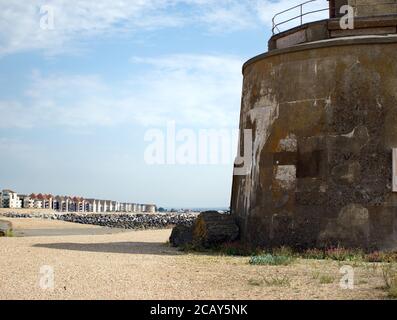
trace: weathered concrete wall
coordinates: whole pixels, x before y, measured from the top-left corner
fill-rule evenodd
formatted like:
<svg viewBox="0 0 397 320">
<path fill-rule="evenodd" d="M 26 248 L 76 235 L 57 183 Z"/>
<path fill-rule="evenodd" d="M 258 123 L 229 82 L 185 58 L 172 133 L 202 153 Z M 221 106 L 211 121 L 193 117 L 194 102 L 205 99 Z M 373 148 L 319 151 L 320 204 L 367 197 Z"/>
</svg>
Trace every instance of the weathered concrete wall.
<svg viewBox="0 0 397 320">
<path fill-rule="evenodd" d="M 282 51 L 253 60 L 245 66 L 240 128 L 253 130 L 254 138 L 253 145 L 252 166 L 249 176 L 234 176 L 231 209 L 240 227 L 242 240 L 258 245 L 273 246 L 285 245 L 303 248 L 319 246 L 339 245 L 375 249 L 397 249 L 397 195 L 392 192 L 392 148 L 397 145 L 397 40 L 389 39 L 390 43 L 372 42 L 361 39 L 344 45 L 337 41 L 314 45 Z"/>
<path fill-rule="evenodd" d="M 299 44 L 307 42 L 311 42 L 330 38 L 329 37 L 328 20 L 319 21 L 308 23 L 289 30 L 273 36 L 268 42 L 268 46 L 269 50 L 282 49 L 290 47 Z"/>
<path fill-rule="evenodd" d="M 356 17 L 354 20 L 354 29 L 341 29 L 339 18 L 317 21 L 308 23 L 277 34 L 270 38 L 268 44 L 269 51 L 288 48 L 301 44 L 334 38 L 363 36 L 368 35 L 391 35 L 397 33 L 397 14 L 392 15 L 375 16 L 363 17 Z M 396 1 L 396 11 L 397 9 L 397 0 Z"/>
<path fill-rule="evenodd" d="M 344 13 L 340 13 L 341 7 L 347 4 L 351 6 L 355 9 L 355 16 L 359 17 L 380 16 L 384 15 L 397 14 L 397 0 L 335 0 L 335 12 L 336 16 L 342 16 Z"/>
<path fill-rule="evenodd" d="M 359 17 L 376 16 L 388 15 L 393 14 L 397 14 L 397 0 L 348 0 L 348 4 L 355 8 L 355 15 Z"/>
</svg>

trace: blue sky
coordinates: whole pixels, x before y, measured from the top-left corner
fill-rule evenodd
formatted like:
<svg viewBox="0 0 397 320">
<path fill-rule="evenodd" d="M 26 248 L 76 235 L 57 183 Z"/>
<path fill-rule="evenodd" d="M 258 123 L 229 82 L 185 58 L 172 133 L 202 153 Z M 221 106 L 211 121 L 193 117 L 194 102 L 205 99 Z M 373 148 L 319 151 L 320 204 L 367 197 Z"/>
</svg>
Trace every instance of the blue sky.
<svg viewBox="0 0 397 320">
<path fill-rule="evenodd" d="M 302 1 L 222 0 L 133 0 L 128 1 L 88 0 L 18 1 L 0 0 L 0 166 L 0 188 L 11 188 L 21 193 L 40 192 L 71 195 L 182 207 L 216 207 L 229 206 L 233 164 L 205 165 L 149 165 L 144 160 L 144 153 L 148 143 L 143 140 L 147 130 L 155 128 L 165 129 L 169 121 L 175 121 L 177 128 L 202 129 L 234 129 L 238 127 L 242 80 L 241 67 L 244 61 L 266 51 L 273 14 Z M 51 31 L 40 28 L 40 8 L 44 5 L 50 5 L 54 14 L 54 27 Z M 321 1 L 317 6 L 326 7 L 326 1 Z"/>
</svg>

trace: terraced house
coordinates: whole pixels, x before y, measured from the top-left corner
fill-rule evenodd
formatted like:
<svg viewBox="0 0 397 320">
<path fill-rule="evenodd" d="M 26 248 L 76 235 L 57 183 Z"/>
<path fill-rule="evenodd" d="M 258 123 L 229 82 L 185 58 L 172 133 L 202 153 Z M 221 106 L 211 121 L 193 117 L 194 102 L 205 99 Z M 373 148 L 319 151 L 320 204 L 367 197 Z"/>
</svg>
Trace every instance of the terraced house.
<svg viewBox="0 0 397 320">
<path fill-rule="evenodd" d="M 96 213 L 115 212 L 138 213 L 155 213 L 157 209 L 156 205 L 150 204 L 123 203 L 110 200 L 86 199 L 82 197 L 74 196 L 54 196 L 50 194 L 41 194 L 19 195 L 15 192 L 10 190 L 3 190 L 0 194 L 0 207 L 5 208 L 47 209 L 49 209 L 61 212 L 79 212 Z"/>
<path fill-rule="evenodd" d="M 7 190 L 7 189 L 0 192 L 0 207 L 3 208 L 21 208 L 22 206 L 22 202 L 17 193 L 11 190 Z"/>
</svg>

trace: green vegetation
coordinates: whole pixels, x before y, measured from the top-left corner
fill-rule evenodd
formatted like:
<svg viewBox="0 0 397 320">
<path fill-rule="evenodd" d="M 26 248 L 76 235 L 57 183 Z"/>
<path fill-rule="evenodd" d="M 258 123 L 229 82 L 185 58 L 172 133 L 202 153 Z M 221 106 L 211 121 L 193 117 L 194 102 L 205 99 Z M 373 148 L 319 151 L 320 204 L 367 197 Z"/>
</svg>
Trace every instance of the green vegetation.
<svg viewBox="0 0 397 320">
<path fill-rule="evenodd" d="M 319 271 L 313 271 L 312 273 L 312 277 L 314 280 L 318 280 L 320 276 L 321 275 Z"/>
<path fill-rule="evenodd" d="M 377 251 L 369 253 L 365 253 L 362 249 L 348 249 L 341 247 L 336 247 L 320 249 L 314 248 L 301 251 L 295 250 L 289 247 L 284 246 L 268 250 L 263 248 L 253 247 L 238 241 L 234 241 L 209 248 L 204 248 L 191 244 L 185 245 L 179 248 L 183 252 L 197 252 L 213 254 L 218 254 L 230 256 L 237 256 L 250 257 L 250 264 L 255 265 L 289 265 L 294 259 L 299 259 L 331 260 L 341 262 L 349 262 L 355 265 L 361 265 L 364 263 L 397 263 L 397 252 L 381 252 Z"/>
<path fill-rule="evenodd" d="M 319 276 L 319 280 L 320 284 L 330 284 L 334 282 L 335 281 L 335 277 L 327 274 L 324 274 Z"/>
<path fill-rule="evenodd" d="M 287 276 L 272 276 L 272 277 L 260 279 L 250 279 L 248 280 L 248 284 L 254 286 L 260 286 L 264 285 L 274 287 L 285 287 L 290 286 L 291 281 L 290 280 Z"/>
<path fill-rule="evenodd" d="M 11 229 L 9 229 L 5 231 L 0 230 L 0 237 L 13 237 L 14 235 L 13 230 Z"/>
<path fill-rule="evenodd" d="M 246 244 L 240 243 L 242 242 L 228 242 L 230 243 L 226 243 L 222 244 L 219 248 L 219 251 L 223 254 L 233 256 L 250 256 L 255 255 L 260 253 L 257 249 L 253 248 Z"/>
<path fill-rule="evenodd" d="M 259 286 L 263 285 L 263 280 L 253 279 L 249 279 L 248 282 L 249 285 L 255 286 Z"/>
<path fill-rule="evenodd" d="M 275 276 L 270 278 L 265 278 L 264 281 L 267 286 L 274 286 L 283 287 L 290 286 L 290 280 L 287 276 L 277 277 L 279 276 Z"/>
<path fill-rule="evenodd" d="M 368 262 L 375 262 L 392 263 L 396 263 L 397 261 L 397 252 L 383 252 L 375 251 L 365 256 L 365 261 Z"/>
<path fill-rule="evenodd" d="M 385 288 L 387 292 L 389 297 L 393 299 L 397 299 L 397 269 L 395 264 L 393 263 L 389 263 L 382 266 L 382 274 L 385 285 Z"/>
<path fill-rule="evenodd" d="M 187 253 L 192 252 L 209 252 L 209 250 L 199 247 L 196 246 L 190 243 L 186 243 L 178 248 L 179 250 Z"/>
<path fill-rule="evenodd" d="M 294 259 L 290 256 L 276 255 L 268 254 L 264 254 L 266 255 L 262 255 L 252 256 L 249 262 L 252 265 L 272 265 L 270 266 L 288 265 L 292 263 Z"/>
<path fill-rule="evenodd" d="M 314 271 L 313 273 L 312 271 L 312 276 L 313 280 L 318 280 L 320 284 L 330 284 L 334 282 L 336 278 L 334 276 L 327 274 L 323 274 L 319 271 Z"/>
<path fill-rule="evenodd" d="M 363 260 L 365 255 L 363 251 L 360 249 L 346 249 L 342 247 L 337 247 L 335 248 L 330 248 L 326 250 L 325 250 L 324 254 L 326 259 L 334 260 L 339 261 L 361 261 Z"/>
<path fill-rule="evenodd" d="M 197 252 L 218 255 L 237 256 L 250 257 L 248 264 L 258 266 L 287 266 L 293 263 L 297 259 L 331 260 L 336 261 L 342 265 L 347 261 L 350 265 L 363 267 L 366 271 L 374 273 L 381 269 L 384 282 L 383 288 L 391 299 L 397 299 L 397 252 L 382 252 L 378 251 L 367 253 L 360 249 L 349 249 L 341 247 L 337 247 L 320 249 L 314 248 L 301 251 L 294 250 L 286 246 L 272 249 L 254 248 L 242 243 L 236 242 L 227 243 L 207 249 L 190 244 L 181 247 L 180 250 L 187 252 Z M 283 276 L 273 276 L 265 278 L 255 279 L 249 279 L 248 284 L 252 286 L 264 286 L 285 287 L 290 286 L 291 280 L 285 275 Z M 335 283 L 337 276 L 321 272 L 316 270 L 312 272 L 312 279 L 323 285 L 327 285 Z M 359 285 L 368 284 L 367 280 L 361 279 L 357 284 Z"/>
<path fill-rule="evenodd" d="M 291 258 L 295 256 L 294 250 L 289 247 L 285 246 L 282 246 L 278 248 L 274 248 L 272 251 L 273 255 L 282 256 L 291 257 Z"/>
<path fill-rule="evenodd" d="M 308 249 L 302 253 L 302 258 L 307 259 L 311 259 L 320 260 L 325 259 L 325 253 L 323 250 L 317 249 Z"/>
<path fill-rule="evenodd" d="M 397 285 L 393 285 L 392 287 L 388 289 L 388 294 L 389 298 L 396 299 L 397 299 Z"/>
</svg>

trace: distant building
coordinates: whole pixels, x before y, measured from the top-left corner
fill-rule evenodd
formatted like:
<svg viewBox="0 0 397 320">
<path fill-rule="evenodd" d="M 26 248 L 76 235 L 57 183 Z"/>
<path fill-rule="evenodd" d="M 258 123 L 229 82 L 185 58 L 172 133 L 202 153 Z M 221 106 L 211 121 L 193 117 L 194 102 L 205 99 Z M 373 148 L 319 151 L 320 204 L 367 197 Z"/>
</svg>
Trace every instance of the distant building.
<svg viewBox="0 0 397 320">
<path fill-rule="evenodd" d="M 56 196 L 53 200 L 53 209 L 60 212 L 65 212 L 69 211 L 69 198 L 64 196 Z"/>
<path fill-rule="evenodd" d="M 47 195 L 43 194 L 39 194 L 38 196 L 37 194 L 37 201 L 40 201 L 41 203 L 41 208 L 46 209 L 52 209 L 53 207 L 53 196 L 49 194 Z"/>
<path fill-rule="evenodd" d="M 72 197 L 66 196 L 54 196 L 50 194 L 41 194 L 19 195 L 15 192 L 10 190 L 3 190 L 0 194 L 0 207 L 7 208 L 45 209 L 51 209 L 60 212 L 98 213 L 110 213 L 114 212 L 129 213 L 139 213 L 143 212 L 148 213 L 155 213 L 157 209 L 156 205 L 150 204 L 124 203 L 109 200 L 87 199 L 76 196 Z"/>
<path fill-rule="evenodd" d="M 156 209 L 156 205 L 151 204 L 147 204 L 146 206 L 145 204 L 144 212 L 147 213 L 156 213 L 157 207 Z"/>
<path fill-rule="evenodd" d="M 51 195 L 40 194 L 36 195 L 37 194 L 32 194 L 28 196 L 26 195 L 20 195 L 19 198 L 21 199 L 23 208 L 34 209 L 53 209 L 53 208 L 55 201 L 54 197 Z"/>
<path fill-rule="evenodd" d="M 113 212 L 119 212 L 119 203 L 116 201 L 112 201 L 111 203 Z"/>
<path fill-rule="evenodd" d="M 21 208 L 22 206 L 22 202 L 18 196 L 19 195 L 15 192 L 11 190 L 6 190 L 8 189 L 4 190 L 0 193 L 0 206 L 3 208 Z"/>
<path fill-rule="evenodd" d="M 33 206 L 34 200 L 29 197 L 31 196 L 25 195 L 18 195 L 21 201 L 21 206 L 24 208 L 33 208 Z"/>
<path fill-rule="evenodd" d="M 96 212 L 96 200 L 94 199 L 86 199 L 85 202 L 85 212 Z"/>
</svg>

